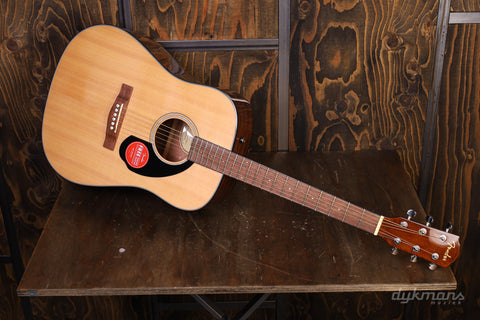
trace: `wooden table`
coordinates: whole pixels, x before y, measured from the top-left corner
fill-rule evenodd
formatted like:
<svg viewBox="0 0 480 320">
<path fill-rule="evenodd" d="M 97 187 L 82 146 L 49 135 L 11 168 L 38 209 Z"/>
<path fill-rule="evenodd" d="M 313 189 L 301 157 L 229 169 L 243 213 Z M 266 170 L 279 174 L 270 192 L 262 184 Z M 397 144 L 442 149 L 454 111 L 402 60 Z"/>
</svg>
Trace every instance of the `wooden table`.
<svg viewBox="0 0 480 320">
<path fill-rule="evenodd" d="M 28 265 L 18 289 L 19 296 L 136 295 L 230 293 L 266 293 L 425 290 L 448 290 L 456 288 L 456 281 L 450 268 L 439 268 L 433 272 L 428 269 L 426 260 L 411 264 L 408 254 L 391 255 L 389 246 L 384 240 L 239 182 L 224 200 L 208 205 L 198 212 L 181 212 L 146 191 L 129 188 L 99 188 L 80 186 L 65 182 L 64 187 L 53 209 Z M 402 216 L 410 207 L 418 211 L 417 221 L 424 221 L 424 213 L 409 178 L 403 170 L 395 152 L 381 151 L 360 151 L 347 153 L 261 153 L 248 155 L 253 159 L 373 211 L 388 216 Z"/>
</svg>

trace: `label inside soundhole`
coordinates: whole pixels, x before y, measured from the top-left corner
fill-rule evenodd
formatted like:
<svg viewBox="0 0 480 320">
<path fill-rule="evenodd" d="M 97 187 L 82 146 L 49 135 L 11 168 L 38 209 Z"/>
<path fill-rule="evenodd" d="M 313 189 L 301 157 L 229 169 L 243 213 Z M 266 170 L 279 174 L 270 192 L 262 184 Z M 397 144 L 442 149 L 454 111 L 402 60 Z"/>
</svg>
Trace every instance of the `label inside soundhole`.
<svg viewBox="0 0 480 320">
<path fill-rule="evenodd" d="M 145 144 L 137 141 L 130 144 L 129 144 L 125 152 L 125 157 L 126 161 L 131 167 L 136 168 L 140 168 L 144 167 L 147 163 L 149 158 L 149 152 Z"/>
<path fill-rule="evenodd" d="M 191 142 L 193 140 L 194 134 L 190 126 L 186 121 L 189 121 L 184 117 L 180 118 L 179 115 L 171 114 L 166 117 L 161 119 L 157 122 L 158 126 L 155 133 L 155 138 L 154 140 L 156 149 L 155 152 L 164 162 L 176 165 L 183 163 L 187 160 L 188 153 L 190 148 Z"/>
</svg>

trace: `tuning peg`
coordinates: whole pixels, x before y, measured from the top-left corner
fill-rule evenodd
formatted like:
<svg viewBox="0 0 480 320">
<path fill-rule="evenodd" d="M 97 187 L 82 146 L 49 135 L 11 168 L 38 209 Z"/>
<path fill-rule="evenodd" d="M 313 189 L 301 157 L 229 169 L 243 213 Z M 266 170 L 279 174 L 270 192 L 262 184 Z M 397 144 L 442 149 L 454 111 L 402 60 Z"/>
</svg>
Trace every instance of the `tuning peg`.
<svg viewBox="0 0 480 320">
<path fill-rule="evenodd" d="M 408 218 L 406 219 L 410 220 L 416 216 L 417 212 L 415 210 L 411 209 L 410 208 L 407 212 Z"/>
<path fill-rule="evenodd" d="M 448 222 L 445 227 L 446 229 L 444 230 L 448 233 L 453 229 L 453 225 L 449 222 Z"/>
<path fill-rule="evenodd" d="M 429 269 L 433 271 L 433 270 L 437 269 L 437 264 L 436 264 L 432 262 L 430 263 L 429 264 Z"/>
<path fill-rule="evenodd" d="M 432 216 L 427 216 L 426 219 L 426 226 L 428 227 L 432 224 L 434 220 Z"/>
<path fill-rule="evenodd" d="M 391 250 L 391 254 L 393 255 L 397 255 L 399 253 L 398 248 L 394 247 L 392 247 Z"/>
<path fill-rule="evenodd" d="M 410 261 L 414 263 L 417 262 L 417 256 L 415 255 L 411 255 L 410 257 Z"/>
</svg>

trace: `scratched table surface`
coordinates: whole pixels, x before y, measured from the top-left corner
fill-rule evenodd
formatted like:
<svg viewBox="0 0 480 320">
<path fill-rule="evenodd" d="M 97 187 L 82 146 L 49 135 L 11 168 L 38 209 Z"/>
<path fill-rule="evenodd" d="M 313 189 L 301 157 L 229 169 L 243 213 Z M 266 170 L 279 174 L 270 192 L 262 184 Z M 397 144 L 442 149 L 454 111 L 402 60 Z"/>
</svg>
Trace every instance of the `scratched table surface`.
<svg viewBox="0 0 480 320">
<path fill-rule="evenodd" d="M 390 291 L 405 290 L 447 290 L 456 288 L 456 281 L 449 267 L 430 271 L 426 261 L 410 262 L 408 253 L 392 256 L 388 244 L 382 239 L 238 181 L 231 192 L 221 201 L 209 204 L 197 212 L 186 212 L 173 208 L 145 190 L 122 187 L 108 188 L 79 186 L 66 182 L 51 213 L 18 288 L 18 295 L 25 296 L 127 295 L 162 294 L 302 292 Z M 248 155 L 253 159 L 377 213 L 387 216 L 402 216 L 410 207 L 418 211 L 417 221 L 424 221 L 424 213 L 409 178 L 402 168 L 396 153 L 387 151 L 359 151 L 347 153 L 260 153 Z"/>
</svg>

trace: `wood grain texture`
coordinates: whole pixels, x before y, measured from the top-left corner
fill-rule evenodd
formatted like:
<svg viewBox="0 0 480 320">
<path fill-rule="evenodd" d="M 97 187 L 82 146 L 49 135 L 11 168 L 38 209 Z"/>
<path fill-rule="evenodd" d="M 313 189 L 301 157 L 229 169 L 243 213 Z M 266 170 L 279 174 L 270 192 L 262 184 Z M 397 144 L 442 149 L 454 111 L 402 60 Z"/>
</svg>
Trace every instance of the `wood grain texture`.
<svg viewBox="0 0 480 320">
<path fill-rule="evenodd" d="M 262 192 L 246 184 L 237 183 L 231 194 L 223 201 L 190 213 L 177 210 L 144 191 L 121 188 L 88 188 L 66 183 L 52 212 L 19 287 L 19 294 L 36 296 L 51 295 L 98 295 L 295 292 L 392 291 L 401 289 L 414 290 L 447 290 L 456 287 L 451 269 L 441 268 L 434 272 L 421 272 L 427 265 L 425 260 L 413 265 L 408 259 L 408 254 L 391 255 L 387 245 L 382 239 L 268 193 Z M 424 216 L 417 196 L 394 151 L 364 151 L 359 152 L 321 154 L 317 153 L 258 153 L 250 155 L 252 159 L 348 200 L 389 217 L 394 217 L 411 207 L 419 208 L 419 215 Z M 391 276 L 391 271 L 396 271 L 396 277 Z"/>
<path fill-rule="evenodd" d="M 480 313 L 480 292 L 477 274 L 472 266 L 479 264 L 478 245 L 480 238 L 480 82 L 480 57 L 478 49 L 480 45 L 480 25 L 455 25 L 449 27 L 441 88 L 436 137 L 434 148 L 434 160 L 433 171 L 429 182 L 431 186 L 426 209 L 437 219 L 439 226 L 451 221 L 463 241 L 462 255 L 453 269 L 459 282 L 459 291 L 464 293 L 466 300 L 461 306 L 449 306 L 449 308 L 436 310 L 444 319 L 454 312 L 469 318 L 476 318 Z M 452 11 L 462 12 L 471 11 L 480 11 L 480 2 L 473 0 L 452 1 Z"/>
<path fill-rule="evenodd" d="M 0 4 L 0 146 L 1 160 L 12 195 L 12 208 L 24 261 L 28 261 L 61 186 L 61 182 L 48 164 L 43 153 L 40 134 L 43 111 L 51 79 L 55 70 L 57 62 L 69 40 L 79 31 L 90 25 L 103 23 L 117 24 L 117 1 L 97 1 L 93 0 L 79 1 L 14 1 L 2 0 Z M 130 301 L 122 298 L 107 298 L 97 299 L 86 298 L 72 299 L 36 299 L 32 301 L 35 316 L 39 319 L 72 318 L 83 319 L 96 310 L 104 317 L 117 320 L 121 311 L 134 318 Z M 15 286 L 11 267 L 1 265 L 0 270 L 1 305 L 0 319 L 22 319 L 22 311 L 14 295 Z M 7 252 L 7 248 L 2 245 L 0 251 Z"/>
<path fill-rule="evenodd" d="M 297 0 L 292 14 L 291 73 L 290 83 L 291 91 L 290 118 L 290 150 L 323 150 L 398 149 L 403 162 L 413 181 L 417 183 L 428 86 L 432 68 L 434 27 L 437 6 L 436 1 L 388 1 L 372 0 L 350 1 L 329 1 Z"/>
<path fill-rule="evenodd" d="M 228 88 L 238 93 L 250 102 L 252 107 L 253 131 L 250 147 L 251 151 L 275 151 L 277 146 L 278 90 L 278 52 L 274 50 L 266 51 L 226 51 L 218 52 L 214 51 L 202 52 L 174 52 L 173 56 L 186 71 L 194 77 L 197 82 L 220 88 Z"/>
<path fill-rule="evenodd" d="M 132 19 L 133 29 L 140 31 L 156 40 L 209 40 L 234 39 L 276 38 L 278 30 L 278 0 L 241 0 L 237 1 L 203 0 L 178 0 L 170 1 L 160 0 L 158 1 L 131 1 Z"/>
</svg>

